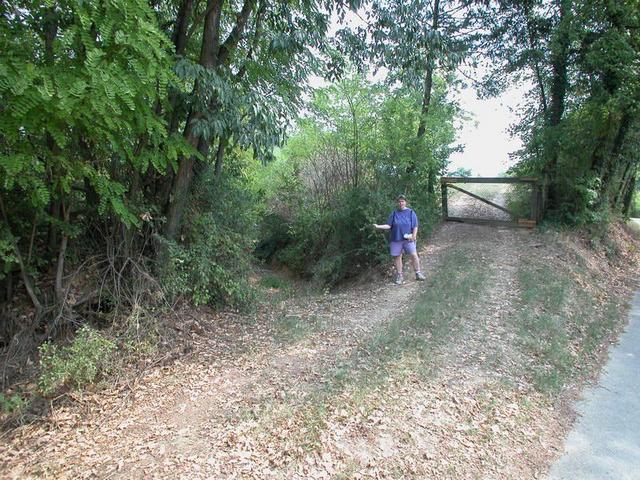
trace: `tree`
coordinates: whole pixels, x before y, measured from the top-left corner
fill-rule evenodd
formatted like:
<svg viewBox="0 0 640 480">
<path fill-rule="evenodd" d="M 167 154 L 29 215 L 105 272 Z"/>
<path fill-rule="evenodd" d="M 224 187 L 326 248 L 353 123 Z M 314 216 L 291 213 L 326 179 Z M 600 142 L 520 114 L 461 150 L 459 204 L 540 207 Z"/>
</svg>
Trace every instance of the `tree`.
<svg viewBox="0 0 640 480">
<path fill-rule="evenodd" d="M 601 217 L 590 215 L 589 210 L 623 210 L 639 157 L 628 147 L 634 143 L 639 93 L 637 63 L 640 56 L 638 36 L 638 5 L 636 1 L 614 2 L 599 2 L 588 0 L 531 0 L 524 2 L 502 1 L 491 13 L 493 24 L 486 51 L 493 60 L 506 59 L 493 73 L 486 85 L 499 88 L 511 79 L 532 78 L 537 94 L 530 96 L 529 110 L 517 130 L 523 134 L 527 143 L 518 170 L 541 174 L 549 181 L 549 208 L 572 221 L 588 218 L 596 221 Z"/>
<path fill-rule="evenodd" d="M 431 106 L 435 74 L 439 71 L 444 78 L 453 72 L 469 55 L 475 37 L 473 21 L 475 14 L 471 3 L 442 0 L 431 0 L 408 2 L 393 1 L 372 1 L 367 12 L 368 27 L 359 27 L 355 32 L 342 31 L 349 50 L 359 55 L 363 49 L 370 52 L 368 59 L 378 67 L 388 69 L 388 84 L 392 86 L 396 82 L 421 93 L 419 102 L 421 114 L 414 134 L 419 142 L 424 138 Z M 435 190 L 436 174 L 441 174 L 444 164 L 430 164 L 427 170 L 428 179 L 427 190 L 433 194 Z M 413 171 L 420 160 L 416 159 L 406 167 Z M 449 82 L 453 82 L 453 77 L 448 77 Z"/>
<path fill-rule="evenodd" d="M 0 200 L 3 224 L 3 237 L 11 243 L 11 253 L 3 258 L 10 280 L 11 264 L 17 263 L 23 282 L 39 315 L 45 307 L 32 278 L 37 262 L 48 255 L 56 261 L 55 298 L 61 304 L 64 295 L 63 274 L 68 243 L 88 226 L 85 218 L 113 219 L 109 227 L 113 235 L 121 229 L 140 224 L 135 207 L 127 196 L 130 180 L 149 170 L 165 171 L 172 158 L 182 147 L 168 138 L 165 126 L 154 110 L 154 104 L 162 100 L 171 77 L 170 60 L 166 53 L 167 41 L 155 24 L 155 16 L 145 1 L 140 0 L 114 1 L 58 2 L 52 6 L 26 0 L 14 3 L 15 9 L 3 11 L 0 24 L 0 48 L 2 55 L 0 66 Z M 48 244 L 48 254 L 35 255 L 42 241 Z"/>
<path fill-rule="evenodd" d="M 315 50 L 322 50 L 328 23 L 328 16 L 333 9 L 342 9 L 347 2 L 268 2 L 264 0 L 246 0 L 240 5 L 222 0 L 209 0 L 204 15 L 198 60 L 189 57 L 178 65 L 178 71 L 186 84 L 192 86 L 192 92 L 188 99 L 189 108 L 184 123 L 184 137 L 199 153 L 183 157 L 173 183 L 167 211 L 166 236 L 173 239 L 177 234 L 192 180 L 196 162 L 208 162 L 211 146 L 216 145 L 215 163 L 217 172 L 221 170 L 225 149 L 230 145 L 251 148 L 257 156 L 268 158 L 272 148 L 282 142 L 287 120 L 299 108 L 304 79 L 311 73 L 320 71 L 321 66 L 316 57 Z M 175 39 L 183 29 L 178 21 L 175 31 Z M 179 11 L 189 11 L 186 6 Z M 193 28 L 201 28 L 195 22 Z"/>
</svg>

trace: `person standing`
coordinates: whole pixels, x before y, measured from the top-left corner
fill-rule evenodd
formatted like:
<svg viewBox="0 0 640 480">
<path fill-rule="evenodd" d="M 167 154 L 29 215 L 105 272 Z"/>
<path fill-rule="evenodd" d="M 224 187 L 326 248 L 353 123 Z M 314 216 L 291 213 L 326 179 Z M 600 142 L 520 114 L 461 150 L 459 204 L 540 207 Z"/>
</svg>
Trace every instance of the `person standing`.
<svg viewBox="0 0 640 480">
<path fill-rule="evenodd" d="M 400 285 L 404 284 L 402 255 L 405 251 L 410 257 L 415 273 L 416 280 L 420 281 L 424 281 L 425 277 L 420 268 L 420 260 L 417 253 L 416 242 L 419 223 L 416 213 L 412 209 L 407 207 L 406 196 L 400 195 L 396 198 L 397 204 L 397 208 L 390 214 L 386 224 L 372 224 L 377 230 L 391 230 L 390 235 L 390 253 L 394 260 L 397 275 L 395 281 L 396 284 Z"/>
</svg>

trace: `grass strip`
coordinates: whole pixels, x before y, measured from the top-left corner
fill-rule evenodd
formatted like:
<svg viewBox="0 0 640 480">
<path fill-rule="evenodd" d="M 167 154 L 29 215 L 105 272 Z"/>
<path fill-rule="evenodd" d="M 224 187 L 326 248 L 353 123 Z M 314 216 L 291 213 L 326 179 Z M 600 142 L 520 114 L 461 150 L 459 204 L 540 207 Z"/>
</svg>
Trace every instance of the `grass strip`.
<svg viewBox="0 0 640 480">
<path fill-rule="evenodd" d="M 518 273 L 520 307 L 515 319 L 521 346 L 530 358 L 526 372 L 537 390 L 544 393 L 556 394 L 570 381 L 581 373 L 592 361 L 605 339 L 609 337 L 619 323 L 623 320 L 622 309 L 616 298 L 596 294 L 604 290 L 597 277 L 589 274 L 584 268 L 563 263 L 553 264 L 542 264 L 540 260 L 528 260 L 521 264 Z M 576 281 L 577 277 L 589 284 L 587 289 Z"/>
</svg>

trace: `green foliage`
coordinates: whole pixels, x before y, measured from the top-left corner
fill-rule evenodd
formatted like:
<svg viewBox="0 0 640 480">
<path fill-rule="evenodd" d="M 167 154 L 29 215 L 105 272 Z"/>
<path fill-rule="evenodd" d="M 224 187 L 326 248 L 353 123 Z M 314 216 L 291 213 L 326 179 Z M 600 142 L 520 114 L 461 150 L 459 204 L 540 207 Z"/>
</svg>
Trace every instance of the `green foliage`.
<svg viewBox="0 0 640 480">
<path fill-rule="evenodd" d="M 403 88 L 389 95 L 379 86 L 369 85 L 360 77 L 354 76 L 330 87 L 317 91 L 310 107 L 312 114 L 300 122 L 299 129 L 279 154 L 279 158 L 258 182 L 266 185 L 268 211 L 262 224 L 261 240 L 256 251 L 259 258 L 277 261 L 296 273 L 324 285 L 333 285 L 359 274 L 365 268 L 386 260 L 387 252 L 384 236 L 373 229 L 372 224 L 384 222 L 394 205 L 393 200 L 400 191 L 409 195 L 411 206 L 418 211 L 423 236 L 438 220 L 436 198 L 426 192 L 428 172 L 436 165 L 445 165 L 455 136 L 452 120 L 456 110 L 444 100 L 445 83 L 437 79 L 431 114 L 427 122 L 427 134 L 421 139 L 415 138 L 420 115 L 420 95 Z"/>
<path fill-rule="evenodd" d="M 102 374 L 108 370 L 111 356 L 116 349 L 116 344 L 94 329 L 85 326 L 78 331 L 74 340 L 70 345 L 61 347 L 49 342 L 45 343 L 39 348 L 40 354 L 40 375 L 38 383 L 39 389 L 43 395 L 49 396 L 65 386 L 81 388 L 93 383 Z"/>
<path fill-rule="evenodd" d="M 465 167 L 461 167 L 452 172 L 448 173 L 448 176 L 459 177 L 471 177 L 472 173 L 471 169 L 463 168 Z"/>
<path fill-rule="evenodd" d="M 368 20 L 366 29 L 360 26 L 353 31 L 345 29 L 339 32 L 344 41 L 344 49 L 348 50 L 353 61 L 360 65 L 365 64 L 367 60 L 378 66 L 383 66 L 389 70 L 391 83 L 399 79 L 405 86 L 421 87 L 424 83 L 425 73 L 429 68 L 438 68 L 445 71 L 455 68 L 464 61 L 477 35 L 472 20 L 474 12 L 473 4 L 461 4 L 447 0 L 436 2 L 418 0 L 410 3 L 398 2 L 373 1 L 367 11 Z"/>
<path fill-rule="evenodd" d="M 633 197 L 629 215 L 630 217 L 639 218 L 640 218 L 640 191 L 636 190 Z"/>
<path fill-rule="evenodd" d="M 245 154 L 236 151 L 231 154 L 233 161 L 220 178 L 216 177 L 212 169 L 205 170 L 197 180 L 188 210 L 186 225 L 182 242 L 167 242 L 167 259 L 162 266 L 163 285 L 172 296 L 185 295 L 192 299 L 196 305 L 206 304 L 246 309 L 251 308 L 255 300 L 255 292 L 248 282 L 251 254 L 257 233 L 257 224 L 263 208 L 260 194 L 254 182 L 257 169 L 261 168 L 257 161 Z"/>
<path fill-rule="evenodd" d="M 511 80 L 520 81 L 524 75 L 534 79 L 520 123 L 513 131 L 522 135 L 525 144 L 518 169 L 548 179 L 550 217 L 557 221 L 575 225 L 592 224 L 608 220 L 610 211 L 616 214 L 626 211 L 626 203 L 639 162 L 640 124 L 637 120 L 640 106 L 640 81 L 635 67 L 640 59 L 639 34 L 640 11 L 636 2 L 600 2 L 592 0 L 563 1 L 550 3 L 536 0 L 531 2 L 507 2 L 485 8 L 485 23 L 490 19 L 494 27 L 488 41 L 486 55 L 496 63 L 485 85 L 491 93 L 500 92 Z"/>
<path fill-rule="evenodd" d="M 15 240 L 4 224 L 0 224 L 0 266 L 2 267 L 0 270 L 0 279 L 3 279 L 12 269 L 14 265 L 18 263 L 18 259 L 15 254 L 14 244 Z"/>
<path fill-rule="evenodd" d="M 153 109 L 171 79 L 167 39 L 157 30 L 153 14 L 146 1 L 126 1 L 109 2 L 69 2 L 58 6 L 36 6 L 27 0 L 14 7 L 25 19 L 14 16 L 2 24 L 0 49 L 4 52 L 0 73 L 0 98 L 7 107 L 0 124 L 3 134 L 0 158 L 0 177 L 4 191 L 22 190 L 33 208 L 40 209 L 47 205 L 52 197 L 73 196 L 72 186 L 85 180 L 94 188 L 100 200 L 98 213 L 112 212 L 128 225 L 136 225 L 138 221 L 125 205 L 124 193 L 126 189 L 110 166 L 146 171 L 151 157 L 165 162 L 153 164 L 164 171 L 167 156 L 162 154 L 168 139 L 163 125 Z M 49 44 L 33 37 L 53 28 L 58 32 Z M 136 148 L 139 135 L 148 139 L 145 149 Z M 26 42 L 34 42 L 33 48 L 23 48 Z"/>
<path fill-rule="evenodd" d="M 260 284 L 262 287 L 274 289 L 279 290 L 287 290 L 291 288 L 291 282 L 285 279 L 280 276 L 272 275 L 267 275 L 260 278 Z"/>
<path fill-rule="evenodd" d="M 0 413 L 9 414 L 22 411 L 27 406 L 27 402 L 18 394 L 8 395 L 3 394 L 5 393 L 0 393 Z"/>
<path fill-rule="evenodd" d="M 192 236 L 186 246 L 172 242 L 168 242 L 168 261 L 163 267 L 163 285 L 171 295 L 187 295 L 197 305 L 208 304 L 222 306 L 227 305 L 239 308 L 248 308 L 254 299 L 254 293 L 247 281 L 246 277 L 249 267 L 247 256 L 242 248 L 242 233 L 226 232 L 210 219 L 204 218 L 190 228 Z"/>
</svg>

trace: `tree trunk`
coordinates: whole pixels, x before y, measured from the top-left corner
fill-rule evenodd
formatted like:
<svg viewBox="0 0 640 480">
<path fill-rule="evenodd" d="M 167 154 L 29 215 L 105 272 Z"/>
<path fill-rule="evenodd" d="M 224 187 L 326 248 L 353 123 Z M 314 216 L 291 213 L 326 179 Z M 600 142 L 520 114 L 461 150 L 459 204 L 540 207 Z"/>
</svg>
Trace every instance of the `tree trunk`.
<svg viewBox="0 0 640 480">
<path fill-rule="evenodd" d="M 5 288 L 6 288 L 5 295 L 5 300 L 8 304 L 12 301 L 13 295 L 13 272 L 9 271 L 6 276 L 6 280 L 5 278 L 6 283 Z"/>
<path fill-rule="evenodd" d="M 57 266 L 56 270 L 55 287 L 55 295 L 57 303 L 60 305 L 64 304 L 65 296 L 63 283 L 64 267 L 65 259 L 68 241 L 68 237 L 65 233 L 62 238 L 62 239 L 58 256 Z"/>
<path fill-rule="evenodd" d="M 426 129 L 426 121 L 430 106 L 433 81 L 433 76 L 435 65 L 434 53 L 430 50 L 427 56 L 427 64 L 424 81 L 424 86 L 421 113 L 417 134 L 417 138 L 420 139 L 424 136 Z M 432 30 L 437 31 L 439 27 L 439 8 L 440 0 L 435 0 L 433 8 Z"/>
<path fill-rule="evenodd" d="M 174 43 L 175 51 L 176 56 L 183 56 L 185 52 L 188 39 L 188 28 L 193 9 L 194 0 L 183 0 L 180 5 L 178 14 L 172 39 Z M 180 113 L 178 110 L 178 96 L 177 92 L 172 92 L 169 98 L 169 102 L 171 106 L 171 111 L 169 123 L 169 133 L 171 134 L 178 131 L 180 119 Z"/>
<path fill-rule="evenodd" d="M 631 210 L 631 205 L 636 184 L 637 180 L 636 175 L 633 175 L 626 191 L 623 198 L 623 202 L 622 211 L 625 215 L 629 215 Z"/>
<path fill-rule="evenodd" d="M 425 73 L 423 94 L 420 118 L 417 133 L 417 139 L 421 140 L 424 136 L 426 132 L 426 123 L 429 112 L 432 93 L 433 81 L 433 76 L 435 68 L 435 57 L 431 49 L 427 55 L 427 64 Z M 436 165 L 430 165 L 428 169 L 427 188 L 428 193 L 435 194 Z M 440 0 L 434 0 L 432 26 L 432 31 L 437 31 L 439 27 L 439 17 L 440 13 L 439 8 L 440 4 Z M 415 163 L 409 166 L 410 171 L 415 170 Z"/>
<path fill-rule="evenodd" d="M 214 172 L 214 176 L 217 182 L 219 180 L 221 175 L 224 155 L 226 147 L 228 143 L 228 137 L 224 137 L 220 139 L 217 151 L 216 152 L 215 167 Z"/>
<path fill-rule="evenodd" d="M 622 211 L 624 206 L 624 200 L 626 199 L 627 193 L 629 189 L 633 190 L 634 187 L 633 178 L 635 171 L 637 168 L 637 163 L 630 159 L 626 163 L 623 173 L 621 177 L 620 184 L 616 195 L 613 202 L 613 208 Z"/>
<path fill-rule="evenodd" d="M 194 156 L 180 158 L 178 171 L 174 179 L 169 202 L 169 206 L 165 228 L 165 235 L 170 239 L 175 239 L 180 226 L 193 176 Z M 215 66 L 215 60 L 219 47 L 219 31 L 223 0 L 209 0 L 207 7 L 207 13 L 205 17 L 202 43 L 199 64 L 209 68 Z M 185 139 L 197 150 L 199 143 L 199 138 L 193 131 L 195 121 L 202 117 L 201 112 L 191 111 L 188 116 L 184 134 Z M 194 88 L 194 95 L 198 95 L 201 87 L 197 82 Z"/>
<path fill-rule="evenodd" d="M 532 63 L 532 67 L 534 71 L 540 96 L 540 100 L 544 116 L 548 116 L 548 110 L 547 97 L 543 80 L 539 61 L 536 58 Z M 526 20 L 527 37 L 531 51 L 536 51 L 538 48 L 537 38 L 534 34 L 531 19 L 531 5 L 529 1 L 523 2 L 523 7 Z"/>
<path fill-rule="evenodd" d="M 65 258 L 68 242 L 68 234 L 63 233 L 61 244 L 59 249 L 54 290 L 57 303 L 60 305 L 64 304 L 65 296 L 63 282 Z M 64 203 L 62 203 L 63 216 L 65 223 L 69 223 L 70 214 L 68 205 L 65 207 Z"/>
<path fill-rule="evenodd" d="M 618 190 L 624 186 L 618 184 L 618 188 L 613 191 L 613 181 L 620 163 L 621 152 L 628 132 L 631 119 L 629 113 L 625 112 L 621 117 L 619 122 L 617 131 L 612 145 L 611 150 L 607 151 L 606 145 L 602 148 L 606 150 L 602 153 L 605 158 L 600 169 L 595 172 L 600 177 L 600 187 L 599 194 L 601 205 L 608 198 L 615 199 L 619 192 Z"/>
<path fill-rule="evenodd" d="M 567 0 L 559 0 L 559 4 L 560 22 L 557 28 L 556 37 L 552 43 L 551 65 L 552 69 L 551 97 L 548 124 L 553 127 L 559 125 L 562 119 L 565 107 L 565 101 L 568 84 L 567 73 L 567 64 L 569 43 L 568 30 L 568 24 L 569 20 L 567 12 L 568 9 Z"/>
<path fill-rule="evenodd" d="M 179 9 L 172 38 L 175 48 L 175 52 L 177 56 L 182 56 L 186 49 L 188 35 L 187 37 L 189 22 L 193 9 L 194 0 L 182 0 Z"/>
<path fill-rule="evenodd" d="M 34 287 L 29 277 L 17 242 L 10 231 L 9 233 L 13 240 L 13 248 L 19 267 L 24 286 L 36 312 L 36 318 L 39 318 L 42 314 L 44 310 L 42 304 L 38 298 Z M 0 214 L 9 229 L 9 223 L 7 214 L 3 199 L 0 195 Z"/>
<path fill-rule="evenodd" d="M 564 113 L 567 88 L 568 88 L 567 67 L 569 44 L 569 0 L 558 0 L 560 20 L 553 39 L 551 49 L 551 56 L 552 78 L 550 92 L 550 102 L 547 120 L 547 132 L 552 135 L 551 141 L 547 143 L 548 160 L 545 169 L 544 175 L 550 179 L 548 191 L 549 199 L 549 206 L 553 208 L 559 204 L 560 194 L 557 184 L 556 171 L 558 156 L 557 128 L 560 124 Z"/>
<path fill-rule="evenodd" d="M 245 0 L 241 12 L 236 15 L 236 23 L 224 43 L 220 44 L 220 22 L 224 0 L 209 0 L 205 20 L 199 64 L 207 68 L 216 68 L 230 61 L 230 56 L 237 46 L 242 36 L 243 32 L 256 0 Z M 165 235 L 170 239 L 174 239 L 178 233 L 193 178 L 193 169 L 196 159 L 195 157 L 183 157 L 180 161 L 178 172 L 174 180 L 170 198 Z M 210 139 L 201 138 L 194 133 L 194 122 L 203 117 L 203 112 L 191 111 L 188 117 L 184 135 L 186 140 L 206 158 L 210 144 Z M 194 95 L 198 95 L 202 86 L 196 82 L 194 89 Z"/>
</svg>

